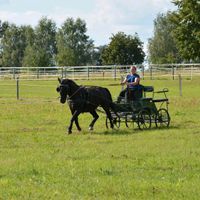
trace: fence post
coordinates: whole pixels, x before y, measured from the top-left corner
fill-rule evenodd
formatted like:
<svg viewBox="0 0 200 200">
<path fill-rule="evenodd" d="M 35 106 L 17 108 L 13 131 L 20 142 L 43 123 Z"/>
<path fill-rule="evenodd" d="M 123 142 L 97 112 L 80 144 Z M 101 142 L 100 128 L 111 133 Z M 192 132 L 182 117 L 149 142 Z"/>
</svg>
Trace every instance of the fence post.
<svg viewBox="0 0 200 200">
<path fill-rule="evenodd" d="M 174 66 L 172 66 L 172 79 L 174 80 L 175 73 L 174 72 Z"/>
<path fill-rule="evenodd" d="M 192 80 L 193 76 L 193 65 L 191 65 L 191 69 L 190 80 Z"/>
<path fill-rule="evenodd" d="M 66 68 L 65 66 L 64 69 L 65 79 L 67 77 L 67 73 Z"/>
<path fill-rule="evenodd" d="M 63 80 L 63 66 L 61 69 L 61 76 Z"/>
<path fill-rule="evenodd" d="M 89 65 L 87 68 L 87 80 L 89 80 Z"/>
<path fill-rule="evenodd" d="M 116 64 L 114 67 L 114 80 L 116 80 Z"/>
<path fill-rule="evenodd" d="M 13 79 L 15 79 L 15 66 L 13 69 Z"/>
<path fill-rule="evenodd" d="M 182 95 L 182 78 L 180 73 L 179 75 L 179 93 L 181 97 Z"/>
<path fill-rule="evenodd" d="M 142 66 L 142 76 L 144 81 L 144 72 L 145 74 L 144 70 L 144 66 Z"/>
<path fill-rule="evenodd" d="M 37 79 L 39 79 L 39 68 L 37 68 Z"/>
<path fill-rule="evenodd" d="M 121 91 L 124 90 L 124 85 L 122 83 L 121 87 Z M 124 78 L 121 74 L 121 84 L 124 80 Z"/>
<path fill-rule="evenodd" d="M 43 77 L 45 77 L 46 69 L 45 67 L 44 70 Z"/>
<path fill-rule="evenodd" d="M 73 79 L 75 79 L 75 67 L 73 67 Z"/>
<path fill-rule="evenodd" d="M 151 65 L 149 71 L 150 69 L 150 80 L 152 80 L 152 67 Z"/>
<path fill-rule="evenodd" d="M 16 93 L 17 99 L 18 101 L 19 99 L 19 77 L 17 77 L 16 82 L 16 92 L 17 94 Z"/>
</svg>

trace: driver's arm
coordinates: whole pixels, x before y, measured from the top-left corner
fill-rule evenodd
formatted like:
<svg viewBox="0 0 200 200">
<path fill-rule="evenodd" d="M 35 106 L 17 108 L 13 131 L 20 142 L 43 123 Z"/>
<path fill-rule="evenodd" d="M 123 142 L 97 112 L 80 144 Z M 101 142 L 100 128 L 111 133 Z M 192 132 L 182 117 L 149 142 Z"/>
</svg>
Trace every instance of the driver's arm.
<svg viewBox="0 0 200 200">
<path fill-rule="evenodd" d="M 136 79 L 135 77 L 135 81 L 130 83 L 127 82 L 126 84 L 129 85 L 139 85 L 140 79 L 138 76 Z"/>
<path fill-rule="evenodd" d="M 121 83 L 121 85 L 123 85 L 127 83 L 127 76 Z"/>
</svg>

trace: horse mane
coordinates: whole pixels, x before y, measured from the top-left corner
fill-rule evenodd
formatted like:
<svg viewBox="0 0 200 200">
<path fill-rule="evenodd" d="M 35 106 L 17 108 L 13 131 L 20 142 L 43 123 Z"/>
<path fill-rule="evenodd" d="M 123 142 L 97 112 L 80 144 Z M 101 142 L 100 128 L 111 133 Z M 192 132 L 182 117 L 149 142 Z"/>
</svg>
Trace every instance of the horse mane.
<svg viewBox="0 0 200 200">
<path fill-rule="evenodd" d="M 68 79 L 63 79 L 62 82 L 62 84 L 66 85 L 65 84 L 67 85 L 79 87 L 80 86 L 73 81 L 74 80 Z"/>
</svg>

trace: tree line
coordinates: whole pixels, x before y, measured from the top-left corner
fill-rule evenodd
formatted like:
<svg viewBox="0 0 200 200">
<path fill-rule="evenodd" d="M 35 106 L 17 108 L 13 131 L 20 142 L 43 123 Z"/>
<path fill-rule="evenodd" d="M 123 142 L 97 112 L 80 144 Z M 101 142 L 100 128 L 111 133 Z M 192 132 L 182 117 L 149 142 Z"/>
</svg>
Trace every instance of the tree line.
<svg viewBox="0 0 200 200">
<path fill-rule="evenodd" d="M 57 28 L 56 23 L 52 20 L 42 17 L 37 26 L 33 28 L 29 25 L 25 26 L 17 26 L 8 22 L 4 22 L 0 20 L 0 66 L 7 67 L 13 66 L 18 67 L 24 66 L 28 67 L 63 66 L 103 65 L 121 65 L 140 64 L 144 61 L 145 55 L 143 48 L 143 43 L 140 39 L 137 33 L 132 35 L 128 35 L 123 32 L 119 32 L 110 36 L 110 43 L 102 46 L 95 47 L 94 42 L 87 34 L 86 22 L 78 17 L 78 19 L 68 18 L 63 23 L 60 28 Z M 148 61 L 151 63 L 160 64 L 165 63 L 200 62 L 200 5 L 199 0 L 173 0 L 172 2 L 177 6 L 177 10 L 172 12 L 163 13 L 159 13 L 154 21 L 154 28 L 153 37 L 148 40 Z"/>
<path fill-rule="evenodd" d="M 163 63 L 173 63 L 190 62 L 194 63 L 200 62 L 200 0 L 173 0 L 173 3 L 177 6 L 177 10 L 173 12 L 159 13 L 154 21 L 154 32 L 153 37 L 149 39 L 148 44 L 148 56 L 149 56 L 148 60 L 152 63 L 158 64 Z"/>
<path fill-rule="evenodd" d="M 145 55 L 143 49 L 143 44 L 138 35 L 137 34 L 131 35 L 127 35 L 123 32 L 119 32 L 111 36 L 109 45 L 95 47 L 94 42 L 87 34 L 87 30 L 85 21 L 79 18 L 75 19 L 71 18 L 67 18 L 61 26 L 60 28 L 57 28 L 56 23 L 52 20 L 46 17 L 42 17 L 39 21 L 37 26 L 34 28 L 29 25 L 23 26 L 17 26 L 8 22 L 2 22 L 0 19 L 0 66 L 7 67 L 15 66 L 16 67 L 31 67 L 70 66 L 96 65 L 131 64 L 139 64 L 143 62 Z"/>
</svg>

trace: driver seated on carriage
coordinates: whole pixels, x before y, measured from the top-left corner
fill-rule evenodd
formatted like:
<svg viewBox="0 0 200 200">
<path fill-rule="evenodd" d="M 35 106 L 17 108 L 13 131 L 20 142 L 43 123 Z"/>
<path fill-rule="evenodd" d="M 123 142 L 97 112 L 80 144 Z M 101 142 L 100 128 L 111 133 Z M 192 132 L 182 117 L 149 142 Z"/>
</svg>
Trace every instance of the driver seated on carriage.
<svg viewBox="0 0 200 200">
<path fill-rule="evenodd" d="M 126 83 L 127 87 L 123 90 L 121 91 L 118 97 L 117 102 L 118 103 L 127 96 L 127 100 L 129 101 L 136 100 L 142 97 L 142 90 L 143 86 L 141 85 L 140 84 L 140 76 L 136 73 L 137 69 L 136 66 L 131 66 L 130 68 L 130 72 L 121 83 L 121 85 L 125 85 Z"/>
</svg>

